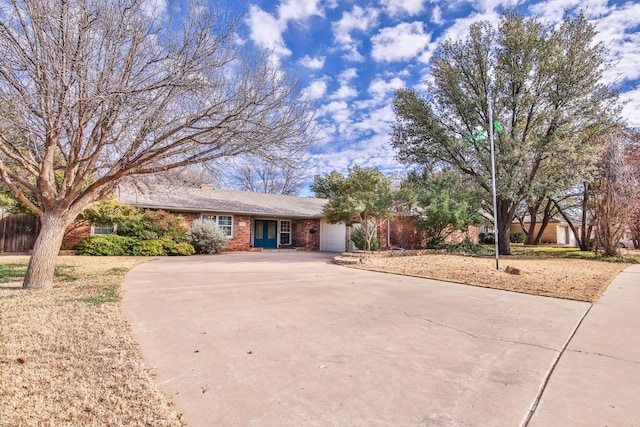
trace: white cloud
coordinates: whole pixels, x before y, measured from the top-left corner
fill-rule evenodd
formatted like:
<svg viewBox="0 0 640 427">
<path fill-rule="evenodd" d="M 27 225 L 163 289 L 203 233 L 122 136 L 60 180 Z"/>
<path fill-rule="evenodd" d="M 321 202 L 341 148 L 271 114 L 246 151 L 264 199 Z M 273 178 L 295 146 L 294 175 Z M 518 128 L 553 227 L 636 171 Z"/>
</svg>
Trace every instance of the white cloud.
<svg viewBox="0 0 640 427">
<path fill-rule="evenodd" d="M 291 52 L 285 45 L 282 35 L 286 28 L 286 22 L 282 22 L 263 10 L 259 7 L 255 5 L 251 5 L 246 22 L 250 29 L 250 38 L 257 44 L 265 47 L 269 49 L 273 49 L 275 53 L 284 56 L 290 56 Z"/>
<path fill-rule="evenodd" d="M 283 21 L 287 21 L 291 20 L 298 21 L 304 20 L 312 16 L 324 16 L 324 11 L 318 6 L 319 0 L 306 0 L 302 1 L 296 0 L 284 0 L 278 7 L 279 20 Z"/>
<path fill-rule="evenodd" d="M 327 84 L 326 79 L 322 79 L 316 80 L 310 83 L 302 92 L 303 96 L 309 100 L 313 101 L 321 99 L 326 95 L 328 85 Z"/>
<path fill-rule="evenodd" d="M 442 11 L 439 5 L 437 5 L 433 8 L 431 18 L 431 22 L 437 25 L 441 25 L 445 23 L 442 17 Z"/>
<path fill-rule="evenodd" d="M 306 68 L 315 69 L 322 69 L 324 65 L 326 58 L 325 56 L 317 57 L 313 58 L 308 55 L 306 55 L 298 61 L 299 64 Z"/>
<path fill-rule="evenodd" d="M 341 83 L 345 84 L 349 82 L 358 76 L 357 71 L 355 68 L 347 68 L 338 75 L 338 79 Z"/>
<path fill-rule="evenodd" d="M 640 84 L 634 89 L 620 94 L 620 99 L 623 101 L 628 101 L 624 107 L 622 112 L 622 116 L 626 119 L 628 125 L 636 129 L 640 128 Z"/>
<path fill-rule="evenodd" d="M 344 11 L 340 20 L 332 23 L 332 29 L 335 41 L 340 49 L 346 51 L 345 59 L 360 61 L 364 59 L 358 50 L 360 43 L 351 36 L 352 31 L 356 31 L 366 32 L 378 25 L 379 10 L 371 7 L 362 8 L 356 5 L 351 12 Z"/>
<path fill-rule="evenodd" d="M 350 85 L 342 84 L 332 95 L 331 93 L 330 99 L 335 100 L 345 100 L 356 97 L 358 96 L 358 92 L 356 88 Z"/>
<path fill-rule="evenodd" d="M 424 10 L 424 6 L 425 0 L 381 0 L 381 4 L 385 7 L 385 10 L 388 15 L 393 17 L 405 15 L 413 16 L 419 14 Z"/>
<path fill-rule="evenodd" d="M 166 15 L 168 8 L 167 0 L 144 0 L 141 5 L 141 9 L 144 14 L 149 18 L 153 20 L 163 19 Z"/>
<path fill-rule="evenodd" d="M 388 81 L 386 81 L 378 77 L 371 82 L 368 89 L 369 94 L 373 97 L 377 99 L 385 98 L 389 94 L 396 91 L 398 89 L 405 87 L 405 82 L 399 78 L 396 77 Z"/>
<path fill-rule="evenodd" d="M 634 80 L 640 78 L 640 67 L 637 66 L 640 61 L 640 34 L 635 29 L 638 23 L 638 16 L 640 16 L 640 4 L 636 3 L 627 3 L 618 8 L 614 9 L 595 22 L 599 33 L 595 39 L 604 43 L 610 50 L 611 57 L 615 62 L 615 67 L 607 71 L 606 80 L 612 82 L 621 78 L 624 80 Z"/>
<path fill-rule="evenodd" d="M 430 42 L 431 35 L 424 32 L 424 23 L 416 21 L 412 23 L 401 23 L 394 27 L 383 28 L 379 33 L 372 38 L 373 49 L 372 50 L 372 56 L 374 60 L 390 62 L 402 60 L 409 60 L 419 55 Z"/>
</svg>

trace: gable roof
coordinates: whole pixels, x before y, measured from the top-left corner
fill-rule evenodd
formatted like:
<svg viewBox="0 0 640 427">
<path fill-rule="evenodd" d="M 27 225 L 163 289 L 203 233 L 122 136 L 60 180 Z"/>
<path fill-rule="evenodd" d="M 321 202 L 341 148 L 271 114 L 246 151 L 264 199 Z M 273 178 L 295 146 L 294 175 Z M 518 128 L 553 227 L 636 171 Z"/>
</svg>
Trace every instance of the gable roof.
<svg viewBox="0 0 640 427">
<path fill-rule="evenodd" d="M 121 186 L 118 190 L 117 197 L 121 203 L 137 207 L 184 212 L 223 213 L 301 218 L 323 218 L 322 208 L 327 203 L 326 199 L 311 198 L 247 192 L 234 190 L 204 189 L 196 187 L 181 187 L 157 186 L 147 189 L 140 189 L 130 186 Z"/>
</svg>

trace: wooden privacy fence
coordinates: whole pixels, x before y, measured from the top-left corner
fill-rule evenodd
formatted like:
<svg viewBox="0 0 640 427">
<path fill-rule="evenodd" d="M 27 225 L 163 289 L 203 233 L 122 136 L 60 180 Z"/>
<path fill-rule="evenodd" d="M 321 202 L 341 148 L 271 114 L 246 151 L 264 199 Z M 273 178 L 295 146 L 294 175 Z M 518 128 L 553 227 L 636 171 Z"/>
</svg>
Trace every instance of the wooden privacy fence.
<svg viewBox="0 0 640 427">
<path fill-rule="evenodd" d="M 40 225 L 39 221 L 35 216 L 26 214 L 13 214 L 3 213 L 0 222 L 0 249 L 4 252 L 27 252 L 32 249 L 40 229 Z"/>
</svg>

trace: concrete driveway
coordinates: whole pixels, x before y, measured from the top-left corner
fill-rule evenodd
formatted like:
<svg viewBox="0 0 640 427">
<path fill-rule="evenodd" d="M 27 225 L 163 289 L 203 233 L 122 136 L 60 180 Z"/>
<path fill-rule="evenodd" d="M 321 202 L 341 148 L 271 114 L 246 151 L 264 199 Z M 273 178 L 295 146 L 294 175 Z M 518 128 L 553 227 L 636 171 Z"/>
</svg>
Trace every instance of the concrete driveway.
<svg viewBox="0 0 640 427">
<path fill-rule="evenodd" d="M 599 334 L 608 335 L 606 308 L 601 332 L 583 336 L 575 351 L 570 351 L 573 336 L 592 308 L 590 304 L 346 268 L 329 263 L 334 253 L 264 252 L 159 259 L 136 267 L 126 276 L 122 306 L 149 367 L 157 374 L 157 382 L 190 426 L 476 426 L 640 425 L 640 346 L 610 357 L 598 348 Z M 637 317 L 630 316 L 625 326 L 639 327 Z M 619 385 L 610 375 L 623 375 L 627 382 Z M 638 270 L 627 282 L 634 284 L 640 275 Z M 635 308 L 640 300 L 640 292 L 635 293 Z"/>
</svg>

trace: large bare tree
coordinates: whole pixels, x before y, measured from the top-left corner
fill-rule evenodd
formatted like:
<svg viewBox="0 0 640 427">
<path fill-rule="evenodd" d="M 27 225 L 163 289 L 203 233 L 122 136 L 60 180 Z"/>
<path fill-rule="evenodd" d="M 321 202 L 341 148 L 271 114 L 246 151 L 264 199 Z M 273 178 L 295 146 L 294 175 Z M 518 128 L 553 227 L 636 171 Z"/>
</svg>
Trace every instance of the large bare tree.
<svg viewBox="0 0 640 427">
<path fill-rule="evenodd" d="M 230 172 L 228 181 L 231 187 L 244 191 L 273 194 L 290 195 L 297 195 L 304 185 L 307 177 L 307 162 L 302 158 L 298 158 L 294 157 L 289 159 L 274 159 L 268 160 L 256 158 L 250 158 L 242 161 L 234 167 L 233 171 Z"/>
<path fill-rule="evenodd" d="M 250 50 L 238 37 L 235 20 L 195 2 L 171 19 L 169 14 L 155 13 L 146 0 L 0 0 L 0 98 L 0 177 L 13 194 L 39 217 L 42 227 L 35 244 L 24 283 L 26 288 L 48 288 L 52 286 L 55 259 L 66 227 L 82 210 L 107 196 L 124 178 L 154 174 L 244 153 L 260 156 L 284 156 L 287 151 L 309 143 L 311 138 L 306 108 L 297 97 L 294 80 L 282 72 L 268 54 Z"/>
</svg>

